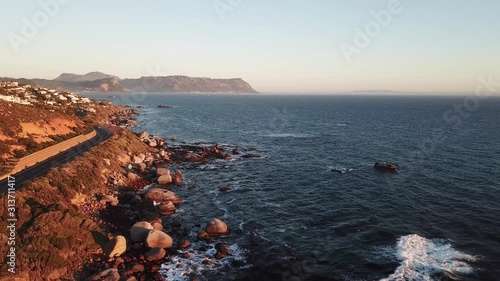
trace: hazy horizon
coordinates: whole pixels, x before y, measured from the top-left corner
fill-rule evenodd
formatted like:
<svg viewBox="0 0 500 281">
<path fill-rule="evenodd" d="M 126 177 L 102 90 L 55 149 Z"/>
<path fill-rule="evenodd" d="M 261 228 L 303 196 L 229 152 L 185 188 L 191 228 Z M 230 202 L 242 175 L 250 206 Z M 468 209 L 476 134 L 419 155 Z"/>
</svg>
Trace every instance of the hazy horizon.
<svg viewBox="0 0 500 281">
<path fill-rule="evenodd" d="M 495 1 L 474 2 L 445 0 L 435 3 L 405 0 L 343 1 L 289 1 L 282 3 L 259 0 L 152 1 L 144 2 L 125 1 L 115 2 L 56 0 L 2 2 L 2 63 L 0 70 L 1 77 L 54 79 L 64 72 L 80 74 L 97 71 L 125 78 L 178 75 L 217 78 L 241 78 L 248 82 L 259 92 L 294 93 L 327 93 L 375 91 L 386 91 L 421 93 L 472 93 L 479 83 L 479 77 L 490 77 L 496 82 L 500 74 L 500 39 L 493 34 L 500 24 L 500 19 L 497 15 L 500 3 Z"/>
</svg>

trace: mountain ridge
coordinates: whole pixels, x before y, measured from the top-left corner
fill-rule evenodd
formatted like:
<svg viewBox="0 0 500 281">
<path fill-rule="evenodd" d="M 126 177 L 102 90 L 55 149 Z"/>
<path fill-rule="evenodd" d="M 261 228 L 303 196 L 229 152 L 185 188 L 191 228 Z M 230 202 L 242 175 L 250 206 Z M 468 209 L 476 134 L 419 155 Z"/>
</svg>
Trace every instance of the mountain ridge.
<svg viewBox="0 0 500 281">
<path fill-rule="evenodd" d="M 230 78 L 226 79 L 201 77 L 192 77 L 184 75 L 162 76 L 143 76 L 139 78 L 129 78 L 121 79 L 117 76 L 95 71 L 85 74 L 63 73 L 53 80 L 36 78 L 31 79 L 21 78 L 5 78 L 0 77 L 0 80 L 16 81 L 23 84 L 54 89 L 61 91 L 76 92 L 112 92 L 117 93 L 140 92 L 179 93 L 258 93 L 250 84 L 241 78 Z"/>
<path fill-rule="evenodd" d="M 92 81 L 104 79 L 109 78 L 115 78 L 119 79 L 119 77 L 112 75 L 96 71 L 94 71 L 83 75 L 71 73 L 63 73 L 53 80 L 67 82 L 79 82 Z"/>
</svg>

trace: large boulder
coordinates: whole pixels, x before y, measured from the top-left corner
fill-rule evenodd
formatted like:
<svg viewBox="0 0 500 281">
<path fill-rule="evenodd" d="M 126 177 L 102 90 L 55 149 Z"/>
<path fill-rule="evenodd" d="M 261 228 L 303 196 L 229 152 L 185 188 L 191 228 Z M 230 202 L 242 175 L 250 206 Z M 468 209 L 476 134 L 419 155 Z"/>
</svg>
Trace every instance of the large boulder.
<svg viewBox="0 0 500 281">
<path fill-rule="evenodd" d="M 150 248 L 158 248 L 156 247 L 163 248 L 169 248 L 171 247 L 173 242 L 171 237 L 167 234 L 162 231 L 156 230 L 150 230 L 147 237 L 145 241 L 146 242 L 146 246 Z"/>
<path fill-rule="evenodd" d="M 138 222 L 132 226 L 131 231 L 131 237 L 132 241 L 137 242 L 141 242 L 145 240 L 149 233 L 149 231 L 153 229 L 153 227 L 150 222 L 142 221 Z"/>
<path fill-rule="evenodd" d="M 145 139 L 149 138 L 149 133 L 145 131 L 144 131 L 140 133 L 139 132 L 138 137 L 141 139 Z"/>
<path fill-rule="evenodd" d="M 172 177 L 169 175 L 163 175 L 158 178 L 158 184 L 162 185 L 167 184 L 173 183 L 172 182 Z"/>
<path fill-rule="evenodd" d="M 172 214 L 175 213 L 176 209 L 175 205 L 170 201 L 166 202 L 164 202 L 159 205 L 158 208 L 160 214 L 164 216 L 167 216 Z"/>
<path fill-rule="evenodd" d="M 125 152 L 123 152 L 119 154 L 116 157 L 116 159 L 122 164 L 127 164 L 130 160 L 129 154 L 128 156 Z"/>
<path fill-rule="evenodd" d="M 132 159 L 131 159 L 133 163 L 138 164 L 142 163 L 146 158 L 145 154 L 142 154 L 142 153 L 132 157 Z"/>
<path fill-rule="evenodd" d="M 164 258 L 166 254 L 166 251 L 162 248 L 158 247 L 150 249 L 148 252 L 146 252 L 144 256 L 146 260 L 150 262 L 160 260 Z"/>
<path fill-rule="evenodd" d="M 227 225 L 222 221 L 216 218 L 215 218 L 206 225 L 205 230 L 208 234 L 210 236 L 218 236 L 226 234 L 228 231 Z"/>
<path fill-rule="evenodd" d="M 119 256 L 125 252 L 127 248 L 127 245 L 126 240 L 124 236 L 116 236 L 110 240 L 106 243 L 103 249 L 104 254 L 108 257 L 112 257 Z"/>
<path fill-rule="evenodd" d="M 152 188 L 147 191 L 147 192 L 144 197 L 147 200 L 162 203 L 160 202 L 165 202 L 170 201 L 174 204 L 177 204 L 182 202 L 182 198 L 181 200 L 174 192 L 167 190 L 159 188 Z"/>
<path fill-rule="evenodd" d="M 137 174 L 130 172 L 127 174 L 127 178 L 131 181 L 135 181 L 138 177 Z"/>
<path fill-rule="evenodd" d="M 157 172 L 156 170 L 158 176 L 166 175 L 170 175 L 170 170 L 166 168 L 157 168 Z"/>
</svg>

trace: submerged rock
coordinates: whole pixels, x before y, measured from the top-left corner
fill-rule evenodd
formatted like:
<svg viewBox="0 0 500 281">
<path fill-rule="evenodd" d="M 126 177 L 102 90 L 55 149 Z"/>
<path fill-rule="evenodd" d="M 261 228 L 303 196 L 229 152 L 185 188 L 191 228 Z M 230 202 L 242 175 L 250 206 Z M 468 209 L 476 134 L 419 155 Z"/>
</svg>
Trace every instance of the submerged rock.
<svg viewBox="0 0 500 281">
<path fill-rule="evenodd" d="M 393 163 L 380 162 L 376 162 L 374 166 L 374 168 L 380 171 L 396 172 L 398 171 L 396 165 Z"/>
<path fill-rule="evenodd" d="M 203 241 L 209 240 L 210 239 L 208 233 L 206 231 L 202 231 L 197 235 L 197 239 Z"/>
<path fill-rule="evenodd" d="M 246 154 L 240 157 L 245 158 L 261 158 L 261 156 L 257 154 L 249 153 L 247 154 Z"/>
<path fill-rule="evenodd" d="M 191 244 L 189 241 L 184 239 L 184 240 L 179 241 L 178 245 L 178 249 L 184 249 L 188 248 Z"/>
<path fill-rule="evenodd" d="M 215 258 L 218 259 L 220 259 L 226 256 L 232 255 L 232 250 L 226 245 L 222 243 L 217 243 L 215 246 L 215 248 L 217 251 L 216 255 L 215 253 Z"/>
</svg>

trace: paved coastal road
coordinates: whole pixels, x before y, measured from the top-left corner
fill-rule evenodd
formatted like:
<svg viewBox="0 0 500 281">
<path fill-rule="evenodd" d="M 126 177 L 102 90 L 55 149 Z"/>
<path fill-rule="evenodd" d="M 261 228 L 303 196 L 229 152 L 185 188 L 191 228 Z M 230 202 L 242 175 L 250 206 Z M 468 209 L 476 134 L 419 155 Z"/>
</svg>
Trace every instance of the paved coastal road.
<svg viewBox="0 0 500 281">
<path fill-rule="evenodd" d="M 59 166 L 73 159 L 77 156 L 81 155 L 92 147 L 109 138 L 112 134 L 111 132 L 101 127 L 96 126 L 95 129 L 97 135 L 91 139 L 80 144 L 75 146 L 72 148 L 63 152 L 43 161 L 20 172 L 14 175 L 15 179 L 15 184 L 16 190 L 20 188 L 24 181 L 33 179 L 43 175 L 47 173 L 51 168 Z M 8 191 L 7 179 L 0 181 L 0 195 Z"/>
</svg>

